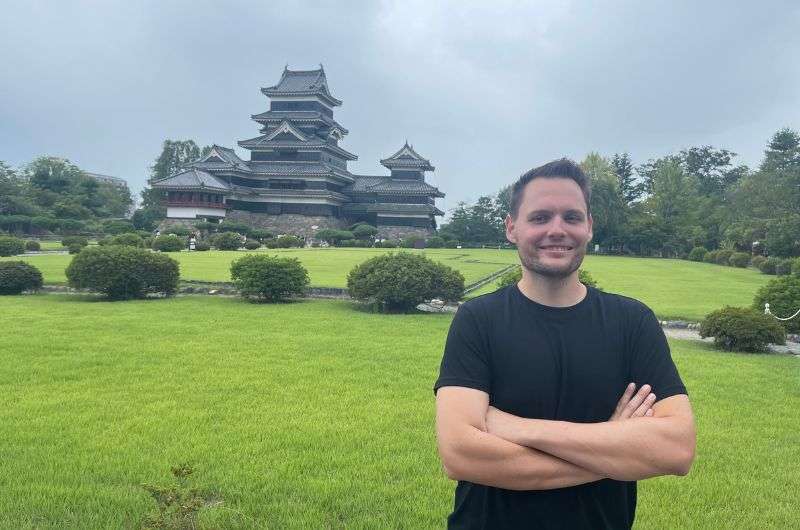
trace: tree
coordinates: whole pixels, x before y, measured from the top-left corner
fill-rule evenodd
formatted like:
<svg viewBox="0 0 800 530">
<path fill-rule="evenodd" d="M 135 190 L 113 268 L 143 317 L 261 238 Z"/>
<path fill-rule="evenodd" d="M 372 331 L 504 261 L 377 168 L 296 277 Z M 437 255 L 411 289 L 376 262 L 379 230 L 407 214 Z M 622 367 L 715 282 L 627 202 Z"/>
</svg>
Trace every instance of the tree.
<svg viewBox="0 0 800 530">
<path fill-rule="evenodd" d="M 619 193 L 626 205 L 629 205 L 639 199 L 644 192 L 644 186 L 634 175 L 634 169 L 632 161 L 628 153 L 617 154 L 613 155 L 611 162 L 618 180 Z"/>
<path fill-rule="evenodd" d="M 440 228 L 441 235 L 457 241 L 479 244 L 497 244 L 505 239 L 504 219 L 505 215 L 504 207 L 499 203 L 497 199 L 489 196 L 481 196 L 475 204 L 471 206 L 464 202 L 460 202 L 452 211 L 450 221 Z"/>
<path fill-rule="evenodd" d="M 622 226 L 625 220 L 625 205 L 624 200 L 620 193 L 617 176 L 614 166 L 599 154 L 592 151 L 580 165 L 590 180 L 592 189 L 591 204 L 591 209 L 593 221 L 593 240 L 599 244 L 611 246 L 620 240 Z"/>
</svg>

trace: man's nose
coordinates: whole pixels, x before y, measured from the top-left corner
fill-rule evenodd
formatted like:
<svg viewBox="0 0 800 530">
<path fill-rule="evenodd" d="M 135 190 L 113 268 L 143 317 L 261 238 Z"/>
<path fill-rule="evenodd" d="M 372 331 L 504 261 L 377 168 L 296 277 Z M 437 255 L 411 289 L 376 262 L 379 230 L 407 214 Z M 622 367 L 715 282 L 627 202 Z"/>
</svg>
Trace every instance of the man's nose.
<svg viewBox="0 0 800 530">
<path fill-rule="evenodd" d="M 566 232 L 564 226 L 564 221 L 558 216 L 554 216 L 551 220 L 548 227 L 548 236 L 554 238 L 560 238 L 566 236 Z"/>
</svg>

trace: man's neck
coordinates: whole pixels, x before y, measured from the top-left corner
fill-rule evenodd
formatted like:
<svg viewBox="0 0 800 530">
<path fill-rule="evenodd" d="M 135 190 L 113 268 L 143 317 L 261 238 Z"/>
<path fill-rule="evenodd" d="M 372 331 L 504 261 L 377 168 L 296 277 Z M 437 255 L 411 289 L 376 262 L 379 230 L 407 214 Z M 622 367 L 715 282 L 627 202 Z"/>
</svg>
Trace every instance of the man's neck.
<svg viewBox="0 0 800 530">
<path fill-rule="evenodd" d="M 523 276 L 518 286 L 523 295 L 537 303 L 552 307 L 569 307 L 577 304 L 584 299 L 587 294 L 587 288 L 579 281 L 577 270 L 565 278 L 556 278 L 540 275 L 523 268 Z"/>
</svg>

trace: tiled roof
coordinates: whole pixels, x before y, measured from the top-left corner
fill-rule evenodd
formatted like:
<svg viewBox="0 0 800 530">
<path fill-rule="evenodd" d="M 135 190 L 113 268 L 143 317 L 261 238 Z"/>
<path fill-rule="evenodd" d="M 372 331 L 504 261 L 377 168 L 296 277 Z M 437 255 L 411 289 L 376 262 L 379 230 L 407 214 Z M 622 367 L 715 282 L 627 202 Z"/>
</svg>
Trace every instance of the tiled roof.
<svg viewBox="0 0 800 530">
<path fill-rule="evenodd" d="M 412 195 L 425 195 L 439 197 L 444 197 L 444 194 L 440 192 L 437 188 L 419 180 L 392 179 L 390 176 L 368 176 L 354 175 L 355 179 L 354 183 L 347 186 L 345 191 L 351 193 L 403 194 Z"/>
<path fill-rule="evenodd" d="M 349 131 L 343 127 L 335 120 L 324 114 L 316 111 L 274 111 L 270 110 L 262 113 L 250 116 L 253 120 L 258 122 L 291 120 L 292 121 L 320 121 L 331 127 L 339 127 L 346 135 Z"/>
<path fill-rule="evenodd" d="M 382 165 L 390 169 L 397 167 L 397 168 L 406 167 L 418 169 L 426 171 L 432 171 L 435 169 L 428 160 L 424 158 L 420 155 L 406 142 L 401 149 L 389 157 L 380 161 Z"/>
<path fill-rule="evenodd" d="M 278 148 L 282 147 L 289 148 L 306 148 L 311 147 L 326 148 L 349 160 L 357 160 L 358 156 L 338 146 L 327 142 L 327 140 L 314 136 L 305 141 L 283 140 L 269 140 L 270 134 L 240 141 L 237 144 L 244 148 L 251 149 L 260 147 L 269 148 Z"/>
<path fill-rule="evenodd" d="M 280 80 L 277 84 L 271 87 L 262 88 L 262 92 L 268 96 L 293 95 L 301 96 L 304 95 L 316 95 L 320 96 L 332 106 L 336 106 L 341 105 L 341 101 L 333 97 L 329 91 L 323 67 L 315 70 L 297 71 L 292 71 L 287 68 L 284 71 Z"/>
<path fill-rule="evenodd" d="M 152 187 L 157 188 L 197 189 L 225 191 L 229 191 L 229 187 L 226 183 L 206 172 L 195 168 L 190 168 L 169 177 L 156 181 L 151 182 Z"/>
<path fill-rule="evenodd" d="M 388 203 L 350 203 L 343 206 L 343 210 L 348 213 L 386 213 L 409 214 L 432 215 L 444 215 L 444 213 L 433 205 L 425 204 L 410 204 Z"/>
</svg>

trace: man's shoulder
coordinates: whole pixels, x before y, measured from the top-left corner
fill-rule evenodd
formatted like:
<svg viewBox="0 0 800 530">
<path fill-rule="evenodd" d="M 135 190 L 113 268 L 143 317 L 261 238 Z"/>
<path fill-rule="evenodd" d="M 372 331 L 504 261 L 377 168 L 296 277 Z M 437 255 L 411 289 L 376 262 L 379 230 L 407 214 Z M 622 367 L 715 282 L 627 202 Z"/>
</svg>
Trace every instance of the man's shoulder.
<svg viewBox="0 0 800 530">
<path fill-rule="evenodd" d="M 510 285 L 489 293 L 477 296 L 462 303 L 459 307 L 459 311 L 465 310 L 465 312 L 471 313 L 480 316 L 490 315 L 494 314 L 499 307 L 506 303 L 511 293 L 510 290 L 516 286 Z"/>
<path fill-rule="evenodd" d="M 611 308 L 616 309 L 625 314 L 631 316 L 653 313 L 653 311 L 643 302 L 634 298 L 619 294 L 606 292 L 590 287 L 596 294 L 598 300 L 604 305 Z"/>
</svg>

